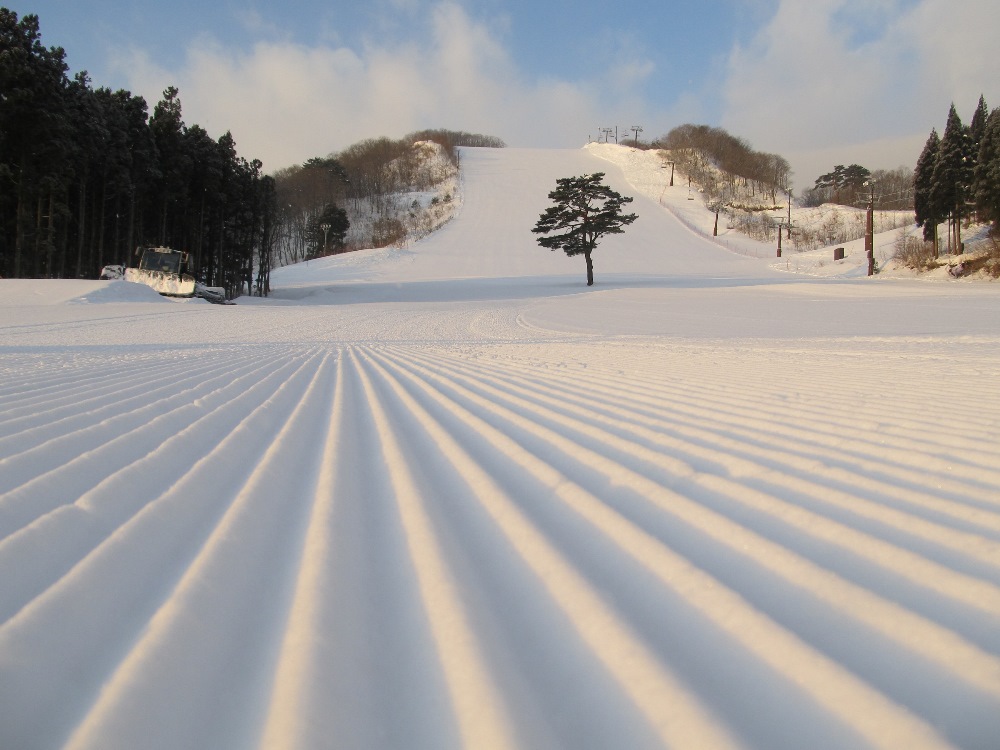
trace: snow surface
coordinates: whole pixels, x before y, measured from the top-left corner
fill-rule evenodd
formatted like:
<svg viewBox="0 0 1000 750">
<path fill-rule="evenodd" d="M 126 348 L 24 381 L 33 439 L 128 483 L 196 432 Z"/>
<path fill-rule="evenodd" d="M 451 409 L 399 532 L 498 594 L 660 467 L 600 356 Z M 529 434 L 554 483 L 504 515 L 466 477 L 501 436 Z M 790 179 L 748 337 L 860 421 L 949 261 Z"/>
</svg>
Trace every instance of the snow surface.
<svg viewBox="0 0 1000 750">
<path fill-rule="evenodd" d="M 727 248 L 696 231 L 706 219 L 681 186 L 664 189 L 594 148 L 569 151 L 465 150 L 461 213 L 445 228 L 412 247 L 335 256 L 275 271 L 275 297 L 227 307 L 165 299 L 126 281 L 0 281 L 0 748 L 67 748 L 751 748 L 770 750 L 949 747 L 996 750 L 1000 731 L 1000 299 L 995 285 L 858 278 L 849 264 L 839 279 L 795 275 L 749 244 Z M 587 289 L 583 261 L 539 248 L 530 231 L 558 177 L 597 171 L 634 200 L 639 220 L 596 250 L 596 286 Z"/>
</svg>

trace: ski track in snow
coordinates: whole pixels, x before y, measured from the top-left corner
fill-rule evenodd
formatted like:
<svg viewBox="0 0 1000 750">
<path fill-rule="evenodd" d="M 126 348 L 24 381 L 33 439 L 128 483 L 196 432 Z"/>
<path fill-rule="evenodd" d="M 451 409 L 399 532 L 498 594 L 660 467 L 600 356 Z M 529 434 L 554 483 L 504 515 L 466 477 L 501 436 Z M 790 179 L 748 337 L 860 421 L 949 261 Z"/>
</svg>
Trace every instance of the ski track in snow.
<svg viewBox="0 0 1000 750">
<path fill-rule="evenodd" d="M 758 339 L 574 333 L 545 328 L 538 304 L 581 292 L 566 280 L 520 298 L 474 278 L 460 295 L 448 278 L 441 299 L 411 303 L 211 307 L 157 304 L 156 312 L 78 305 L 66 322 L 46 308 L 0 328 L 0 748 L 698 748 L 995 748 L 1000 729 L 1000 399 L 995 336 L 867 336 Z M 463 215 L 476 209 L 477 174 L 496 180 L 496 154 L 472 155 Z M 400 255 L 400 273 L 430 278 L 430 260 Z M 468 230 L 460 218 L 440 233 L 450 253 Z M 402 282 L 390 272 L 373 280 L 373 293 Z"/>
</svg>

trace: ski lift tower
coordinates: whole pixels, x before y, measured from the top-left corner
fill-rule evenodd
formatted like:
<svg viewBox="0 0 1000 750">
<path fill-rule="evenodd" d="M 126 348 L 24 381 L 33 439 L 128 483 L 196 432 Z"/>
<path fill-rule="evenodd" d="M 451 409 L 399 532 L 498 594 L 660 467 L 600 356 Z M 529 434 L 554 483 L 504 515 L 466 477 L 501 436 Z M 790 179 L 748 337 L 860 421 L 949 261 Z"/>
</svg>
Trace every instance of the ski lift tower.
<svg viewBox="0 0 1000 750">
<path fill-rule="evenodd" d="M 777 238 L 777 256 L 778 258 L 782 257 L 782 230 L 786 228 L 787 234 L 787 238 L 791 240 L 791 231 L 793 222 L 790 220 L 790 214 L 787 220 L 780 215 L 776 217 L 771 217 L 778 227 Z"/>
<path fill-rule="evenodd" d="M 666 164 L 670 166 L 670 175 L 669 186 L 672 187 L 674 186 L 674 173 L 675 161 L 669 160 L 664 162 L 663 168 L 666 168 Z"/>
<path fill-rule="evenodd" d="M 323 251 L 324 257 L 327 253 L 328 233 L 332 225 L 328 223 L 322 223 L 319 228 L 323 231 L 324 239 Z"/>
</svg>

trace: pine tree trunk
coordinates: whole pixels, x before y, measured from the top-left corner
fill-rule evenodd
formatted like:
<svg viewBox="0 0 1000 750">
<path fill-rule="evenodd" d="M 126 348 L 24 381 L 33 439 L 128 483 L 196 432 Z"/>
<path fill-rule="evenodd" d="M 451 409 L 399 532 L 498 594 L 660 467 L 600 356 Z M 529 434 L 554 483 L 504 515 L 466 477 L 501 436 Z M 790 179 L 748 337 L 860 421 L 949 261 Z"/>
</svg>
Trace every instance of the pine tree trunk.
<svg viewBox="0 0 1000 750">
<path fill-rule="evenodd" d="M 36 197 L 36 205 L 33 232 L 33 269 L 32 278 L 41 278 L 43 274 L 42 261 L 43 257 L 42 238 L 42 226 L 44 199 L 40 191 Z"/>
<path fill-rule="evenodd" d="M 54 190 L 50 189 L 48 197 L 48 212 L 46 224 L 46 270 L 48 278 L 58 278 L 57 266 L 55 256 L 55 248 L 56 234 L 54 214 Z"/>
<path fill-rule="evenodd" d="M 200 269 L 202 264 L 205 227 L 205 209 L 207 189 L 203 189 L 201 200 L 197 242 L 195 247 L 193 268 Z"/>
<path fill-rule="evenodd" d="M 121 195 L 119 191 L 115 189 L 115 221 L 114 232 L 108 258 L 112 263 L 116 263 L 122 256 L 121 249 L 122 244 L 121 235 Z"/>
<path fill-rule="evenodd" d="M 131 188 L 129 198 L 129 209 L 127 226 L 125 244 L 125 257 L 129 259 L 134 251 L 133 248 L 135 233 L 135 215 L 136 201 L 134 188 Z M 126 265 L 129 263 L 126 260 Z"/>
<path fill-rule="evenodd" d="M 22 274 L 21 269 L 23 252 L 25 240 L 24 221 L 25 208 L 24 204 L 25 198 L 23 184 L 19 183 L 16 212 L 16 223 L 15 238 L 13 270 L 15 278 L 20 278 Z"/>
<path fill-rule="evenodd" d="M 84 277 L 84 260 L 83 255 L 85 243 L 86 219 L 86 176 L 81 176 L 79 186 L 78 226 L 77 241 L 76 274 L 78 278 Z"/>
<path fill-rule="evenodd" d="M 593 263 L 592 258 L 591 251 L 587 250 L 589 251 L 585 251 L 585 256 L 587 272 L 587 285 L 591 287 L 594 283 L 593 270 Z"/>
<path fill-rule="evenodd" d="M 107 209 L 107 181 L 105 178 L 102 182 L 100 205 L 100 219 L 98 224 L 97 253 L 97 260 L 96 264 L 98 268 L 103 268 L 105 261 L 106 221 Z"/>
<path fill-rule="evenodd" d="M 159 245 L 165 247 L 169 245 L 167 238 L 168 203 L 168 199 L 164 198 L 162 206 L 160 234 Z"/>
</svg>

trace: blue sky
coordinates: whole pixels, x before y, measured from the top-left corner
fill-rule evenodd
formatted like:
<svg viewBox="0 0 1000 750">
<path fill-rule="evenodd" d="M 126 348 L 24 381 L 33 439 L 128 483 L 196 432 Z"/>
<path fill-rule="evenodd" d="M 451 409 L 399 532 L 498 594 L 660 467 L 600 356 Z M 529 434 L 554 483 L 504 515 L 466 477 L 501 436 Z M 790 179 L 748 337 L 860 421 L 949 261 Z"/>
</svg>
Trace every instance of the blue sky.
<svg viewBox="0 0 1000 750">
<path fill-rule="evenodd" d="M 858 162 L 870 168 L 912 167 L 932 125 L 942 129 L 952 100 L 967 120 L 982 93 L 991 107 L 1000 105 L 1000 64 L 993 50 L 1000 23 L 1000 5 L 993 0 L 651 0 L 618 3 L 558 0 L 409 0 L 246 2 L 235 0 L 20 0 L 4 3 L 19 14 L 38 14 L 45 45 L 64 47 L 71 72 L 88 70 L 94 83 L 143 95 L 152 107 L 168 84 L 178 86 L 186 123 L 203 125 L 215 137 L 230 129 L 242 156 L 262 159 L 268 172 L 333 152 L 366 137 L 396 136 L 428 126 L 497 134 L 513 146 L 579 146 L 598 136 L 600 127 L 641 125 L 647 140 L 686 122 L 720 125 L 760 150 L 780 153 L 791 161 L 800 190 L 836 164 Z"/>
</svg>

